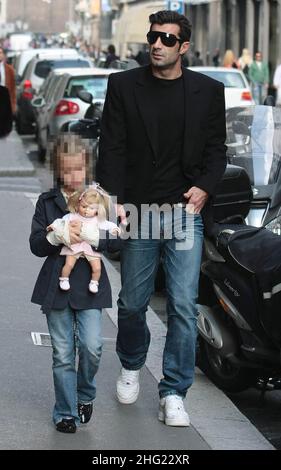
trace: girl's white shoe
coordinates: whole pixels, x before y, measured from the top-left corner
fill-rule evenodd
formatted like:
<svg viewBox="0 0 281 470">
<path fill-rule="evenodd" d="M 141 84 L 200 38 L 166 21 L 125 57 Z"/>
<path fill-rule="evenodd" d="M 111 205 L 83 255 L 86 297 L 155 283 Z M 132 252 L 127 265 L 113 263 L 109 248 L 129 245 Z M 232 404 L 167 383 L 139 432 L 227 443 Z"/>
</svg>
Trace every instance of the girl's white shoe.
<svg viewBox="0 0 281 470">
<path fill-rule="evenodd" d="M 61 290 L 66 291 L 68 291 L 70 288 L 69 278 L 64 277 L 60 277 L 59 280 L 59 285 L 61 289 Z"/>
<path fill-rule="evenodd" d="M 99 285 L 98 281 L 94 280 L 91 280 L 89 284 L 89 291 L 92 293 L 97 293 L 98 291 Z"/>
</svg>

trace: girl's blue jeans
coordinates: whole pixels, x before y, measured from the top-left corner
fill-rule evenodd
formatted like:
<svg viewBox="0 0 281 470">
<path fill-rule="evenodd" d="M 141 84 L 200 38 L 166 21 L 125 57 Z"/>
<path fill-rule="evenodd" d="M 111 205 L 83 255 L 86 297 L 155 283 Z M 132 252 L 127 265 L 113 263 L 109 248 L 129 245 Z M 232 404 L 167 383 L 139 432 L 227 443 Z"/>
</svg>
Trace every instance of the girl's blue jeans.
<svg viewBox="0 0 281 470">
<path fill-rule="evenodd" d="M 102 349 L 101 324 L 101 310 L 96 309 L 84 310 L 73 310 L 70 306 L 63 310 L 52 310 L 47 316 L 47 321 L 53 349 L 53 374 L 55 394 L 55 404 L 53 412 L 53 419 L 55 424 L 65 418 L 74 418 L 78 426 L 80 422 L 77 403 L 90 403 L 95 399 L 96 391 L 95 376 L 98 370 Z M 76 350 L 78 350 L 78 368 L 77 371 L 75 365 L 76 359 Z"/>
</svg>

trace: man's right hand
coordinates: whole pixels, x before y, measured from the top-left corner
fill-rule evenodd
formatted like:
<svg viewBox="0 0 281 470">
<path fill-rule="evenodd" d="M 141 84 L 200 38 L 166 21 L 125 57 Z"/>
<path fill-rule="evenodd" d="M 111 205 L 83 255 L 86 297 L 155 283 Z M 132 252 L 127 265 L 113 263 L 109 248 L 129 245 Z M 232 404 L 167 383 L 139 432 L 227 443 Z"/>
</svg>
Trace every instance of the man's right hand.
<svg viewBox="0 0 281 470">
<path fill-rule="evenodd" d="M 82 239 L 80 238 L 80 234 L 82 223 L 79 221 L 71 221 L 69 224 L 69 234 L 70 242 L 71 244 L 80 243 L 82 242 Z"/>
</svg>

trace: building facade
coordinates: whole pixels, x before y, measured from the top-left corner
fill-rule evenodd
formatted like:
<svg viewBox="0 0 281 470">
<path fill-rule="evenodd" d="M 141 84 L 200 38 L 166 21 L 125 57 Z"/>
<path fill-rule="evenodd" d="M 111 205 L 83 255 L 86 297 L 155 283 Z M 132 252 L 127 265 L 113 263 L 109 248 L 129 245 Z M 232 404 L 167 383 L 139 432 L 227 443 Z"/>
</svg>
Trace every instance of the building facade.
<svg viewBox="0 0 281 470">
<path fill-rule="evenodd" d="M 216 48 L 219 49 L 222 57 L 226 49 L 232 49 L 237 57 L 239 57 L 243 48 L 248 48 L 253 55 L 258 49 L 262 52 L 264 60 L 268 62 L 271 70 L 274 71 L 276 64 L 281 63 L 281 0 L 218 0 L 200 1 L 192 0 L 187 2 L 186 13 L 190 18 L 193 25 L 192 46 L 194 50 L 200 50 L 205 63 L 212 65 L 212 56 Z"/>
<path fill-rule="evenodd" d="M 10 24 L 14 24 L 14 31 L 25 30 L 43 33 L 58 33 L 66 31 L 68 22 L 73 18 L 73 13 L 76 0 L 11 0 L 6 2 L 6 21 Z"/>
</svg>

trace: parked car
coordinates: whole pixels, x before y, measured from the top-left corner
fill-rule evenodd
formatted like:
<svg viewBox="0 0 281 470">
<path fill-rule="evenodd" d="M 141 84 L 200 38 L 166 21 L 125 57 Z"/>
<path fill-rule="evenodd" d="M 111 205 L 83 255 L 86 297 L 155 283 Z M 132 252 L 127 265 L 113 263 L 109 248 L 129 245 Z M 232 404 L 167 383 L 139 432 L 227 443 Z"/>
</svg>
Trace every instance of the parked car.
<svg viewBox="0 0 281 470">
<path fill-rule="evenodd" d="M 127 70 L 139 67 L 140 66 L 136 60 L 134 59 L 127 59 L 121 60 L 117 59 L 119 60 L 115 60 L 110 63 L 110 67 L 116 69 L 123 70 Z"/>
<path fill-rule="evenodd" d="M 49 55 L 37 56 L 30 60 L 26 68 L 21 81 L 17 88 L 17 106 L 16 121 L 18 133 L 23 134 L 33 133 L 35 123 L 33 109 L 31 101 L 42 85 L 51 70 L 61 68 L 72 68 L 76 67 L 81 68 L 90 68 L 92 64 L 89 59 L 76 55 L 78 54 L 64 56 L 63 48 L 61 57 Z"/>
<path fill-rule="evenodd" d="M 250 86 L 243 72 L 237 69 L 232 68 L 216 67 L 195 66 L 193 67 L 187 67 L 191 70 L 201 73 L 210 77 L 223 83 L 225 87 L 225 97 L 226 109 L 233 107 L 240 106 L 251 106 L 255 104 L 255 103 L 252 97 Z"/>
<path fill-rule="evenodd" d="M 29 48 L 18 53 L 15 63 L 15 69 L 17 81 L 19 84 L 22 79 L 26 67 L 30 60 L 34 57 L 43 58 L 44 56 L 61 57 L 62 55 L 62 48 L 51 48 L 53 49 L 47 48 Z M 76 49 L 68 48 L 63 49 L 63 57 L 69 56 L 74 57 L 79 55 Z"/>
<path fill-rule="evenodd" d="M 46 83 L 46 89 L 42 91 L 42 94 L 33 100 L 32 104 L 35 109 L 37 129 L 37 137 L 39 153 L 39 158 L 44 159 L 46 153 L 48 137 L 56 135 L 63 124 L 71 119 L 80 119 L 84 117 L 89 104 L 81 100 L 77 95 L 79 90 L 85 90 L 89 92 L 93 95 L 95 103 L 99 103 L 103 106 L 107 88 L 108 76 L 112 73 L 119 71 L 116 69 L 109 69 L 91 68 L 89 69 L 79 69 L 57 70 L 52 72 L 48 78 L 49 83 Z"/>
</svg>

